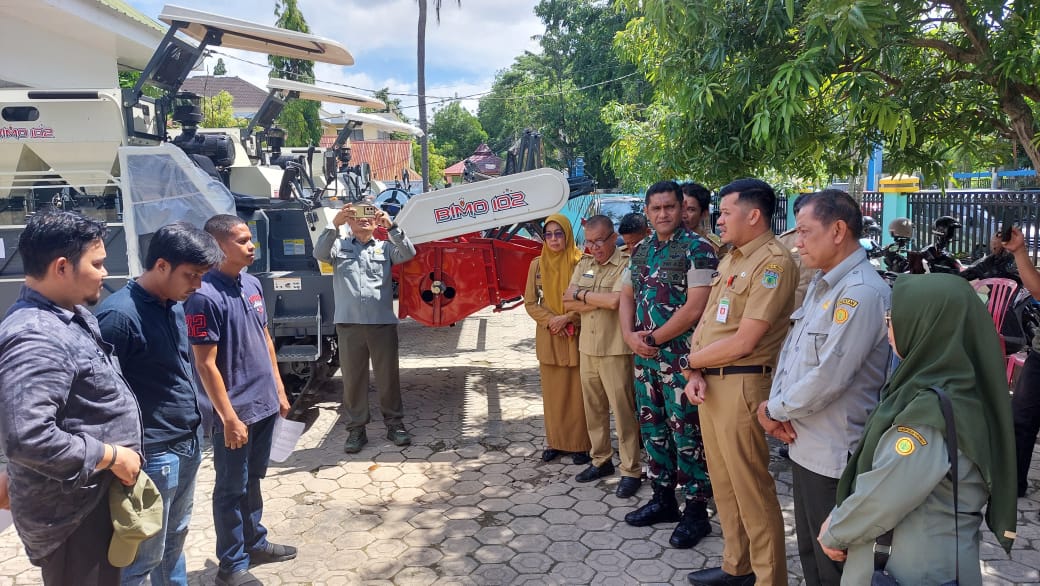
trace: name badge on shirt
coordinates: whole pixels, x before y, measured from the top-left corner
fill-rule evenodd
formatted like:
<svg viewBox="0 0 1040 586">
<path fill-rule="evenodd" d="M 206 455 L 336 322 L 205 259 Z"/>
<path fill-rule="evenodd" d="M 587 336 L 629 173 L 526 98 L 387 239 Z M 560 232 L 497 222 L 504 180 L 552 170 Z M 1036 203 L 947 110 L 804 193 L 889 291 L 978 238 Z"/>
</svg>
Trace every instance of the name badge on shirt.
<svg viewBox="0 0 1040 586">
<path fill-rule="evenodd" d="M 380 261 L 384 260 L 384 252 L 382 246 L 373 249 L 373 258 Z"/>
<path fill-rule="evenodd" d="M 726 323 L 728 317 L 730 302 L 728 298 L 724 298 L 719 301 L 715 320 L 720 323 Z"/>
</svg>

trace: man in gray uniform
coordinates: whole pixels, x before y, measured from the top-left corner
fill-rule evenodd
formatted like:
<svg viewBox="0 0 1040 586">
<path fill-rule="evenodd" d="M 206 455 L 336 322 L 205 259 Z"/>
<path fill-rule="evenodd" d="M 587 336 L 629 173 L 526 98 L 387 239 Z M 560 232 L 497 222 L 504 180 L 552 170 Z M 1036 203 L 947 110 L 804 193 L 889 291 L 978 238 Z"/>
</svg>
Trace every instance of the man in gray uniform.
<svg viewBox="0 0 1040 586">
<path fill-rule="evenodd" d="M 884 382 L 889 353 L 884 317 L 890 305 L 891 290 L 875 271 L 858 241 L 862 230 L 862 215 L 858 204 L 844 191 L 827 190 L 802 196 L 795 208 L 797 220 L 797 243 L 803 268 L 818 269 L 802 305 L 792 315 L 793 325 L 781 349 L 769 399 L 759 405 L 758 418 L 766 432 L 790 444 L 796 529 L 801 563 L 807 584 L 838 585 L 841 579 L 841 565 L 826 557 L 814 537 L 834 505 L 838 480 L 861 435 L 864 422 L 877 403 L 879 391 Z"/>
<path fill-rule="evenodd" d="M 319 236 L 312 255 L 318 260 L 334 266 L 335 318 L 339 347 L 348 433 L 344 448 L 345 453 L 358 453 L 367 442 L 365 427 L 370 419 L 368 399 L 368 364 L 371 359 L 388 439 L 400 446 L 411 444 L 411 439 L 402 422 L 403 416 L 399 377 L 397 318 L 394 313 L 391 265 L 408 261 L 416 255 L 415 248 L 397 225 L 392 223 L 387 213 L 380 209 L 374 218 L 357 213 L 362 207 L 344 206 L 334 218 L 332 226 Z M 387 241 L 374 239 L 373 234 L 377 226 L 387 228 L 389 236 Z M 351 233 L 342 237 L 339 230 L 346 223 Z"/>
</svg>

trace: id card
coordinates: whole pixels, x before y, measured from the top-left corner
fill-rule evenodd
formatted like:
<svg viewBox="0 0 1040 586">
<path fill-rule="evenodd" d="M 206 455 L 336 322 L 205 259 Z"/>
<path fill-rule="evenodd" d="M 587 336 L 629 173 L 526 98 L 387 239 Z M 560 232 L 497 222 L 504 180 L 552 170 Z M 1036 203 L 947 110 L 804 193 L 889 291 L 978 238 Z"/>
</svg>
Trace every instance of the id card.
<svg viewBox="0 0 1040 586">
<path fill-rule="evenodd" d="M 720 323 L 726 323 L 728 317 L 730 302 L 728 298 L 724 298 L 719 301 L 715 320 Z"/>
</svg>

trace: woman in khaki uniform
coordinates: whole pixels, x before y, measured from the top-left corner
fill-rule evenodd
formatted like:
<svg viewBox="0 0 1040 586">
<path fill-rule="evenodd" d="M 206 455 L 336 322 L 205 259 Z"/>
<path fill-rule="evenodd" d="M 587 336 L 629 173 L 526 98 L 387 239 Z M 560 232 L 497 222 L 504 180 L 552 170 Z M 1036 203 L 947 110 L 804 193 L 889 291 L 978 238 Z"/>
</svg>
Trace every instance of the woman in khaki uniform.
<svg viewBox="0 0 1040 586">
<path fill-rule="evenodd" d="M 525 308 L 536 323 L 536 354 L 540 368 L 547 447 L 542 454 L 543 461 L 551 461 L 563 453 L 573 453 L 574 464 L 584 464 L 591 461 L 587 453 L 591 446 L 586 424 L 579 371 L 579 358 L 577 329 L 580 324 L 580 315 L 576 312 L 568 312 L 564 310 L 562 297 L 582 252 L 576 247 L 570 222 L 564 215 L 555 214 L 546 219 L 542 254 L 530 264 L 525 295 Z"/>
</svg>

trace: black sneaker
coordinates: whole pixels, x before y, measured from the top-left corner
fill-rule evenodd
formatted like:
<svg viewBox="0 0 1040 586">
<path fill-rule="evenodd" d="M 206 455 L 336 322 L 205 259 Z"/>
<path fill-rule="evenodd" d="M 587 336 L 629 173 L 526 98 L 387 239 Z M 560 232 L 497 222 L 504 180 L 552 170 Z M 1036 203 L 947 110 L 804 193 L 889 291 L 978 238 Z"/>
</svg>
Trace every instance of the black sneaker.
<svg viewBox="0 0 1040 586">
<path fill-rule="evenodd" d="M 247 570 L 241 570 L 231 573 L 227 573 L 219 569 L 214 583 L 218 586 L 262 586 L 262 582 L 254 576 Z"/>
<path fill-rule="evenodd" d="M 405 429 L 403 424 L 397 423 L 395 424 L 389 424 L 387 427 L 387 439 L 391 440 L 396 446 L 406 446 L 411 444 L 411 437 Z"/>
<path fill-rule="evenodd" d="M 250 567 L 263 564 L 287 561 L 296 558 L 297 554 L 297 548 L 291 546 L 267 542 L 263 548 L 249 551 Z"/>
<path fill-rule="evenodd" d="M 350 430 L 348 437 L 344 444 L 344 452 L 350 454 L 356 453 L 360 452 L 362 448 L 368 441 L 366 432 L 364 428 L 357 428 Z"/>
</svg>

